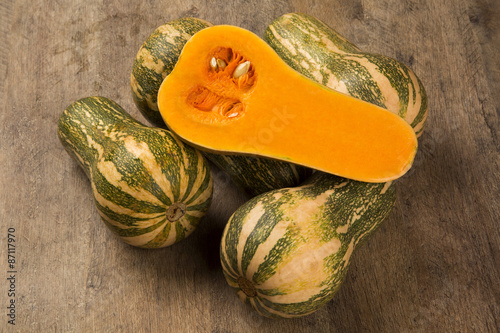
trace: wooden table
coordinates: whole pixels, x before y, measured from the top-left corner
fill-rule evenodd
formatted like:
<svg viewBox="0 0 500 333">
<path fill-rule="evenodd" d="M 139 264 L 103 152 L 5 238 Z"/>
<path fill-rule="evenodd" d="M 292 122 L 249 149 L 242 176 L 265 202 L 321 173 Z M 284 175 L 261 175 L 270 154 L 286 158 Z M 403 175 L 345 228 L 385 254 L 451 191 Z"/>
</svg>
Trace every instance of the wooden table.
<svg viewBox="0 0 500 333">
<path fill-rule="evenodd" d="M 185 1 L 17 1 L 1 0 L 0 5 L 1 26 L 0 61 L 0 163 L 1 167 L 0 186 L 0 332 L 273 332 L 500 332 L 500 162 L 499 121 L 500 95 L 500 19 L 497 0 L 411 0 L 265 1 L 248 0 L 229 3 Z M 222 276 L 218 248 L 222 230 L 230 214 L 247 199 L 214 167 L 215 195 L 210 212 L 193 236 L 171 248 L 149 251 L 127 246 L 110 233 L 102 223 L 92 202 L 90 185 L 83 171 L 64 151 L 56 135 L 56 121 L 66 106 L 83 96 L 102 95 L 117 101 L 139 120 L 145 121 L 132 102 L 129 84 L 130 68 L 139 46 L 156 27 L 172 19 L 187 16 L 201 17 L 215 24 L 239 25 L 261 35 L 273 18 L 292 11 L 306 12 L 324 21 L 365 50 L 393 57 L 410 66 L 420 77 L 428 92 L 430 113 L 426 130 L 419 142 L 419 150 L 413 170 L 399 182 L 397 205 L 381 229 L 355 255 L 342 289 L 327 306 L 309 316 L 291 320 L 273 320 L 260 317 L 239 301 Z M 15 228 L 15 297 L 7 296 L 11 285 L 7 253 L 8 228 Z M 16 326 L 7 324 L 11 298 L 15 301 Z"/>
</svg>

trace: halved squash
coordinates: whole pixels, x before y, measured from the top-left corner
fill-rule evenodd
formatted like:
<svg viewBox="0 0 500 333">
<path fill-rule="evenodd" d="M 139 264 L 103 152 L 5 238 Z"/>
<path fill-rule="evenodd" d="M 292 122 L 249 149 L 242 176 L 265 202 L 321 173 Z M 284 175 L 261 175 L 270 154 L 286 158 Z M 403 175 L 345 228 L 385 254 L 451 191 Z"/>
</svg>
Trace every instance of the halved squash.
<svg viewBox="0 0 500 333">
<path fill-rule="evenodd" d="M 173 71 L 163 82 L 158 95 L 158 103 L 161 115 L 171 130 L 188 142 L 200 148 L 221 153 L 234 153 L 251 154 L 284 160 L 348 178 L 369 182 L 383 182 L 399 178 L 410 168 L 417 148 L 417 140 L 413 130 L 403 119 L 385 109 L 327 88 L 296 72 L 283 62 L 271 47 L 250 31 L 232 26 L 215 26 L 198 31 L 186 44 Z"/>
</svg>

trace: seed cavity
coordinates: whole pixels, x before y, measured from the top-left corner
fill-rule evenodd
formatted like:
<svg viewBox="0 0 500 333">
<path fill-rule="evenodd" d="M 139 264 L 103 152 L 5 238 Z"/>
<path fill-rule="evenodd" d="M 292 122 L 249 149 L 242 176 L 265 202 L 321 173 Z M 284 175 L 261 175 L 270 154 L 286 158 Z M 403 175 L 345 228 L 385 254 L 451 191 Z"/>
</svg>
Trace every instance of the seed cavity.
<svg viewBox="0 0 500 333">
<path fill-rule="evenodd" d="M 237 66 L 234 71 L 233 74 L 233 78 L 236 79 L 237 79 L 248 72 L 250 68 L 250 61 L 245 61 Z"/>
<path fill-rule="evenodd" d="M 201 121 L 211 123 L 214 118 L 220 121 L 234 121 L 245 115 L 246 106 L 243 98 L 255 86 L 257 78 L 256 69 L 253 65 L 253 62 L 247 60 L 244 55 L 230 48 L 222 47 L 216 47 L 208 55 L 207 81 L 190 89 L 187 93 L 186 102 L 194 108 L 203 112 L 198 114 Z M 171 218 L 175 218 L 175 215 L 181 211 L 172 211 Z"/>
</svg>

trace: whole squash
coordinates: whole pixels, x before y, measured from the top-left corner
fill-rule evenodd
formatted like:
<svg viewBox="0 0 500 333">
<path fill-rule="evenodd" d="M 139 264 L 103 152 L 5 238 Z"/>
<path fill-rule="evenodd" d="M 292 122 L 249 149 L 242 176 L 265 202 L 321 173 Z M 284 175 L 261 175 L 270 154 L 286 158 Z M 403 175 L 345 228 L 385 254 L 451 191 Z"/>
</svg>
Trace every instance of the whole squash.
<svg viewBox="0 0 500 333">
<path fill-rule="evenodd" d="M 236 210 L 229 220 L 223 232 L 220 249 L 220 257 L 224 274 L 228 283 L 237 293 L 242 301 L 251 305 L 259 314 L 269 317 L 281 317 L 288 318 L 306 315 L 319 309 L 331 300 L 340 287 L 347 271 L 352 254 L 368 236 L 372 234 L 389 214 L 395 202 L 395 188 L 391 182 L 381 184 L 358 182 L 322 173 L 317 171 L 305 184 L 299 187 L 276 190 L 261 195 L 252 199 Z"/>
<path fill-rule="evenodd" d="M 193 232 L 210 206 L 212 195 L 212 179 L 209 166 L 201 154 L 192 148 L 184 144 L 167 130 L 145 126 L 131 117 L 116 103 L 104 97 L 88 97 L 79 100 L 68 106 L 59 118 L 57 130 L 60 141 L 66 150 L 81 166 L 90 180 L 95 205 L 104 223 L 125 242 L 131 245 L 144 248 L 158 248 L 171 245 L 182 240 Z"/>
</svg>

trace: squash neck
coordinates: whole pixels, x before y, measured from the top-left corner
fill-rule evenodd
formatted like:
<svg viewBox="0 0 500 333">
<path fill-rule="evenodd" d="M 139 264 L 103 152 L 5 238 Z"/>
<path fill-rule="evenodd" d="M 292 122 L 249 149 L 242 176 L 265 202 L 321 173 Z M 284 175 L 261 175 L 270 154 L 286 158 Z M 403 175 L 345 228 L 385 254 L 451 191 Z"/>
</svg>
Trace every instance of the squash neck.
<svg viewBox="0 0 500 333">
<path fill-rule="evenodd" d="M 98 158 L 104 156 L 109 149 L 114 144 L 113 142 L 129 132 L 131 127 L 144 126 L 128 115 L 124 109 L 114 102 L 104 97 L 88 97 L 76 101 L 67 108 L 59 119 L 58 130 L 60 141 L 68 152 L 75 157 L 89 175 L 91 166 Z"/>
</svg>

